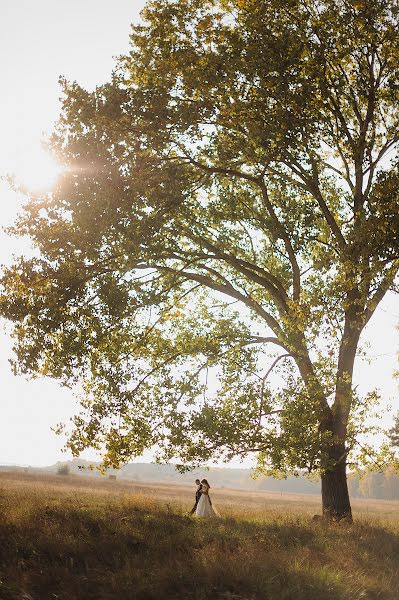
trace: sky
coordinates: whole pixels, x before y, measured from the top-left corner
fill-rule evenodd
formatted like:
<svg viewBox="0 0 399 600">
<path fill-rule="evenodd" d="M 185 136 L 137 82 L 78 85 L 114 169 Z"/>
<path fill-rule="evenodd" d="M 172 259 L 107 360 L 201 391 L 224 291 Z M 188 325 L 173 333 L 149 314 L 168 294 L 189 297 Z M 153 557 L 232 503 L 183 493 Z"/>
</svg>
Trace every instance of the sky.
<svg viewBox="0 0 399 600">
<path fill-rule="evenodd" d="M 58 77 L 63 76 L 90 89 L 108 80 L 114 64 L 114 57 L 128 50 L 130 25 L 138 19 L 145 0 L 0 0 L 0 70 L 2 81 L 2 92 L 0 96 L 0 175 L 14 173 L 20 181 L 34 187 L 50 185 L 55 172 L 53 161 L 42 149 L 41 142 L 50 132 L 60 110 Z M 12 374 L 9 361 L 12 355 L 12 344 L 7 326 L 0 334 L 0 464 L 48 465 L 71 457 L 62 451 L 64 440 L 50 429 L 58 423 L 67 421 L 77 410 L 78 405 L 71 391 L 48 379 L 29 380 Z M 398 381 L 393 378 L 393 371 L 398 368 L 397 355 L 399 348 L 399 297 L 391 295 L 384 300 L 366 331 L 362 341 L 370 343 L 369 355 L 372 360 L 371 364 L 359 361 L 356 368 L 355 379 L 362 393 L 376 386 L 380 389 L 386 405 L 391 404 L 394 411 L 399 408 L 398 395 Z M 0 226 L 11 225 L 17 214 L 23 200 L 0 181 Z M 0 263 L 7 264 L 18 251 L 25 248 L 23 241 L 10 238 L 3 230 L 0 234 Z M 95 454 L 87 452 L 84 457 L 94 461 Z M 389 424 L 391 418 L 389 414 L 384 421 Z"/>
</svg>

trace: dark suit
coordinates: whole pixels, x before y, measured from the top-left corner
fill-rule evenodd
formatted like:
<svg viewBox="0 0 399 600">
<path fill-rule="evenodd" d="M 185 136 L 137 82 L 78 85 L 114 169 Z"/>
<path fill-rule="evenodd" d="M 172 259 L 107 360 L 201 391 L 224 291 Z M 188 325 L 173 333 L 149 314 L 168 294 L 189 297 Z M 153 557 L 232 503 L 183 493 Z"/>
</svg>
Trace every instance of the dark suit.
<svg viewBox="0 0 399 600">
<path fill-rule="evenodd" d="M 194 514 L 194 511 L 195 513 L 199 501 L 202 494 L 202 484 L 200 484 L 197 489 L 196 491 L 195 498 L 195 503 L 193 507 L 190 512 L 190 514 Z"/>
</svg>

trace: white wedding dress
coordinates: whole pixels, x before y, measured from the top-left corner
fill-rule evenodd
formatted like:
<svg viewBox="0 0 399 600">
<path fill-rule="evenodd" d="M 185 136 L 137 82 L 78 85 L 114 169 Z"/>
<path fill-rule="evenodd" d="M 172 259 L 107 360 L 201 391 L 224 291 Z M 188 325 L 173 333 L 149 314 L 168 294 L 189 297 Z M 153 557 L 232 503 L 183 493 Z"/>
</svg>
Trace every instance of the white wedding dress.
<svg viewBox="0 0 399 600">
<path fill-rule="evenodd" d="M 194 514 L 197 517 L 204 518 L 208 518 L 219 517 L 220 515 L 211 503 L 209 495 L 209 488 L 206 484 L 202 484 L 202 494 L 199 500 L 196 510 Z"/>
</svg>

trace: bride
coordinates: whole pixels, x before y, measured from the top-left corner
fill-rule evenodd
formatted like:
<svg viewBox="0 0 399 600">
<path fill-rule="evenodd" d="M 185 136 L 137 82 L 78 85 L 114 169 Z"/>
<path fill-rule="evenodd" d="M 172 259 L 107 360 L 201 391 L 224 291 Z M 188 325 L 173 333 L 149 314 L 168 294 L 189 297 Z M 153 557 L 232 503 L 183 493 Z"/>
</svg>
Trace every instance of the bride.
<svg viewBox="0 0 399 600">
<path fill-rule="evenodd" d="M 220 515 L 212 505 L 209 494 L 210 485 L 206 479 L 203 479 L 201 482 L 202 487 L 201 490 L 201 494 L 196 510 L 194 514 L 197 517 L 202 517 L 206 518 L 219 517 Z"/>
</svg>

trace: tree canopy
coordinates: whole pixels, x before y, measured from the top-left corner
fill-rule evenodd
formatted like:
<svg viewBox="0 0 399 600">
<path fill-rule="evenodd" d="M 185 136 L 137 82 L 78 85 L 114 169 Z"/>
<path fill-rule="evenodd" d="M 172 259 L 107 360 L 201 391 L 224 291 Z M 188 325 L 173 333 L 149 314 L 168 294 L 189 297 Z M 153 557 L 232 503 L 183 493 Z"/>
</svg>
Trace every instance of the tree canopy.
<svg viewBox="0 0 399 600">
<path fill-rule="evenodd" d="M 399 448 L 399 411 L 394 418 L 394 422 L 392 428 L 389 429 L 388 436 L 391 443 L 393 447 Z"/>
<path fill-rule="evenodd" d="M 119 59 L 111 81 L 91 92 L 63 79 L 63 110 L 50 145 L 67 169 L 52 194 L 30 198 L 14 230 L 33 239 L 37 252 L 33 259 L 22 258 L 3 274 L 2 314 L 14 322 L 16 366 L 21 372 L 54 376 L 68 385 L 83 381 L 82 413 L 76 417 L 68 443 L 76 454 L 89 446 L 106 448 L 106 464 L 117 465 L 155 445 L 162 460 L 174 459 L 188 465 L 212 458 L 230 458 L 255 452 L 261 469 L 322 471 L 324 505 L 342 514 L 350 512 L 348 497 L 339 506 L 332 490 L 345 488 L 345 465 L 357 460 L 356 439 L 367 399 L 358 397 L 351 382 L 360 336 L 388 289 L 395 289 L 399 264 L 398 160 L 399 122 L 399 13 L 397 1 L 303 0 L 151 0 L 144 9 L 142 22 L 132 28 L 130 54 Z"/>
</svg>

